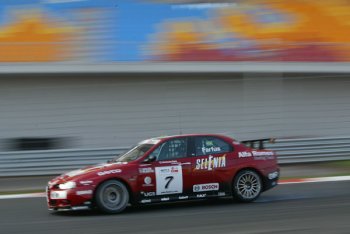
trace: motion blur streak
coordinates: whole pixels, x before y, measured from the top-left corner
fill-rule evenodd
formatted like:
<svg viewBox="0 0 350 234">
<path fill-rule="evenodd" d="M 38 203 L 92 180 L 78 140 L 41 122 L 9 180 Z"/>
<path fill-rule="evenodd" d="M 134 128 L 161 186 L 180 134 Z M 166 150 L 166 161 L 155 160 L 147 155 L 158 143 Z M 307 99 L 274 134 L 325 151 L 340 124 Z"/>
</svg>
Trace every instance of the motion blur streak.
<svg viewBox="0 0 350 234">
<path fill-rule="evenodd" d="M 229 2 L 221 1 L 210 3 L 206 1 L 194 1 L 108 0 L 99 1 L 87 0 L 78 1 L 74 0 L 41 1 L 37 0 L 26 1 L 1 1 L 0 12 L 7 17 L 5 22 L 0 21 L 0 48 L 2 52 L 0 62 L 16 62 L 101 61 L 244 61 L 278 61 L 341 62 L 350 61 L 350 6 L 347 0 L 296 0 L 292 1 L 278 0 L 255 0 Z"/>
<path fill-rule="evenodd" d="M 229 233 L 233 232 L 242 233 L 259 233 L 263 230 L 268 233 L 347 233 L 350 227 L 348 216 L 350 209 L 350 182 L 345 182 L 318 183 L 281 186 L 264 194 L 258 201 L 252 204 L 238 204 L 226 199 L 214 201 L 185 202 L 178 204 L 163 204 L 128 208 L 125 213 L 118 215 L 103 215 L 89 211 L 57 213 L 48 213 L 44 198 L 9 200 L 0 200 L 0 206 L 7 212 L 0 215 L 0 226 L 3 233 L 71 233 L 79 232 L 88 234 L 97 233 L 202 233 Z"/>
<path fill-rule="evenodd" d="M 179 20 L 169 20 L 162 23 L 151 48 L 150 53 L 156 54 L 160 60 L 180 61 L 184 60 L 189 61 L 281 61 L 349 61 L 350 57 L 349 43 L 350 39 L 350 26 L 349 2 L 342 0 L 329 1 L 299 0 L 292 1 L 278 0 L 261 0 L 259 1 L 239 1 L 235 4 L 214 4 L 188 5 L 188 10 L 195 11 L 206 10 L 210 13 L 208 17 L 201 17 Z"/>
<path fill-rule="evenodd" d="M 26 194 L 16 194 L 4 195 L 0 195 L 0 199 L 11 199 L 26 198 L 43 197 L 45 197 L 45 193 L 30 193 Z"/>
<path fill-rule="evenodd" d="M 297 179 L 293 179 L 283 180 L 278 184 L 290 184 L 307 183 L 325 182 L 348 181 L 350 180 L 350 176 L 337 176 L 333 177 L 325 177 L 313 178 Z"/>
<path fill-rule="evenodd" d="M 40 1 L 32 0 L 25 3 L 22 1 L 8 1 L 0 0 L 0 13 L 6 16 L 4 21 L 0 19 L 0 52 L 1 50 L 0 62 L 8 62 L 12 63 L 21 62 L 57 62 L 91 61 L 93 57 L 99 55 L 100 57 L 107 56 L 110 46 L 112 42 L 106 37 L 113 31 L 110 27 L 111 15 L 111 11 L 108 7 L 97 4 L 83 4 L 83 2 L 71 1 Z"/>
</svg>

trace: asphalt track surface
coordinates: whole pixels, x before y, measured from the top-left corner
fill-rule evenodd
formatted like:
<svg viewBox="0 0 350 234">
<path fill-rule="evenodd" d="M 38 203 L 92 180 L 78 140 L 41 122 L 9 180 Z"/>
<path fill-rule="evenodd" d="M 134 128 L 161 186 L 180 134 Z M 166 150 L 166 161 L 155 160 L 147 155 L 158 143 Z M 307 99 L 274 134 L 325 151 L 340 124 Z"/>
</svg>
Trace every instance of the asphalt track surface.
<svg viewBox="0 0 350 234">
<path fill-rule="evenodd" d="M 107 215 L 92 211 L 64 212 L 51 212 L 47 210 L 45 198 L 5 199 L 0 201 L 0 234 L 21 233 L 40 233 L 61 234 L 76 233 L 80 234 L 101 233 L 142 233 L 146 234 L 155 233 L 266 233 L 350 233 L 350 180 L 342 182 L 333 182 L 298 184 L 280 185 L 276 188 L 263 194 L 256 202 L 248 204 L 235 203 L 228 199 L 161 204 L 136 207 L 128 207 L 125 213 L 114 215 Z"/>
</svg>

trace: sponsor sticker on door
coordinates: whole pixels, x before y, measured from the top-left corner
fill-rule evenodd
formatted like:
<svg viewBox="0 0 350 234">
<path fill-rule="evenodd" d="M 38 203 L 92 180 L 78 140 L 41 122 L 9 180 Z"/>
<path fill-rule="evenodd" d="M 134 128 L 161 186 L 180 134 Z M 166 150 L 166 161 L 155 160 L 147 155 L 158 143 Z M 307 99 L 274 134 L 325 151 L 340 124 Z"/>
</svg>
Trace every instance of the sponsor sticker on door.
<svg viewBox="0 0 350 234">
<path fill-rule="evenodd" d="M 197 159 L 196 162 L 195 170 L 212 170 L 218 168 L 222 168 L 226 167 L 226 155 L 215 157 L 211 155 L 207 156 L 209 157 Z"/>
<path fill-rule="evenodd" d="M 197 184 L 193 185 L 193 192 L 197 192 L 210 191 L 218 191 L 219 189 L 219 183 L 209 183 L 207 184 Z"/>
<path fill-rule="evenodd" d="M 154 173 L 154 170 L 151 168 L 147 168 L 149 167 L 145 168 L 139 168 L 139 173 L 142 174 Z"/>
</svg>

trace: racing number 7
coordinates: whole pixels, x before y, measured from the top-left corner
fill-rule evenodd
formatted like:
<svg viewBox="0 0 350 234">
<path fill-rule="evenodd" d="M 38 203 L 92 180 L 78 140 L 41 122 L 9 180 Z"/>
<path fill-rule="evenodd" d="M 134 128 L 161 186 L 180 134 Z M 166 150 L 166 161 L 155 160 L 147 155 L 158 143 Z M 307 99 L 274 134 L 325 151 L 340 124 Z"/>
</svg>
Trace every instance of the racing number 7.
<svg viewBox="0 0 350 234">
<path fill-rule="evenodd" d="M 165 189 L 168 189 L 170 182 L 175 178 L 172 176 L 168 176 L 164 179 L 167 181 L 165 187 Z"/>
</svg>

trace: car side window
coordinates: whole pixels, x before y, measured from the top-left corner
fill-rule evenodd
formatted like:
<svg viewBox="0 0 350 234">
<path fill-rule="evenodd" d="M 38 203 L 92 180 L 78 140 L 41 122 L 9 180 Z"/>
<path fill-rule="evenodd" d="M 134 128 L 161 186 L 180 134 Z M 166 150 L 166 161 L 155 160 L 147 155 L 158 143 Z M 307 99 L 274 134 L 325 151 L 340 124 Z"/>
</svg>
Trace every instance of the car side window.
<svg viewBox="0 0 350 234">
<path fill-rule="evenodd" d="M 214 154 L 224 153 L 231 152 L 232 150 L 232 146 L 231 146 L 226 142 L 219 138 L 215 137 L 207 136 L 209 137 L 196 137 L 195 142 L 195 146 L 196 156 L 200 156 Z"/>
<path fill-rule="evenodd" d="M 176 139 L 172 139 L 167 141 L 163 143 L 154 150 L 150 155 L 155 157 L 157 161 L 170 160 L 182 158 L 187 157 L 187 138 L 178 138 Z"/>
</svg>

